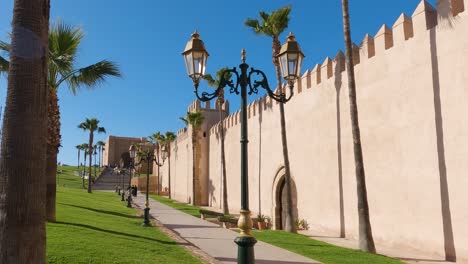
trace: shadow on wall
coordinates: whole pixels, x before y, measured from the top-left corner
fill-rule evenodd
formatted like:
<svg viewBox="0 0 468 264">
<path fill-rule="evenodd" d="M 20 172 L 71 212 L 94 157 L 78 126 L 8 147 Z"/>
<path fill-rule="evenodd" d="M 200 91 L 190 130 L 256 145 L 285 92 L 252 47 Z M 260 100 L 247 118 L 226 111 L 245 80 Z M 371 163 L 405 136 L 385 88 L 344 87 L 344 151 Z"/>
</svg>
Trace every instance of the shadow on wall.
<svg viewBox="0 0 468 264">
<path fill-rule="evenodd" d="M 259 142 L 258 147 L 259 151 L 258 156 L 258 204 L 259 212 L 260 216 L 262 214 L 261 199 L 261 181 L 262 169 L 261 171 L 262 165 L 262 130 L 263 112 L 264 106 L 260 103 L 258 104 L 259 126 Z M 266 99 L 265 101 L 264 99 L 263 104 L 266 104 Z"/>
<path fill-rule="evenodd" d="M 430 28 L 430 51 L 432 71 L 432 77 L 434 100 L 435 123 L 436 131 L 438 159 L 440 185 L 441 205 L 444 241 L 445 259 L 449 261 L 456 261 L 456 252 L 454 242 L 453 231 L 450 207 L 450 203 L 448 185 L 447 169 L 446 164 L 444 138 L 440 91 L 439 66 L 437 55 L 438 55 L 437 44 L 437 26 Z M 439 26 L 444 24 L 454 27 L 450 6 L 449 8 L 439 8 Z M 448 1 L 442 1 L 449 5 Z"/>
<path fill-rule="evenodd" d="M 215 204 L 217 202 L 215 197 L 214 193 L 216 189 L 214 185 L 213 186 L 213 182 L 212 179 L 209 179 L 209 186 L 208 186 L 210 201 L 209 200 L 209 205 L 211 208 L 214 200 Z"/>
<path fill-rule="evenodd" d="M 340 93 L 342 86 L 342 73 L 344 70 L 344 56 L 337 56 L 337 62 L 335 66 L 335 71 L 336 75 L 335 79 L 336 99 L 336 111 L 337 133 L 337 157 L 338 169 L 339 199 L 340 221 L 340 237 L 343 238 L 345 237 L 345 229 L 344 206 L 343 186 L 342 163 L 341 135 L 341 126 L 340 103 Z"/>
</svg>

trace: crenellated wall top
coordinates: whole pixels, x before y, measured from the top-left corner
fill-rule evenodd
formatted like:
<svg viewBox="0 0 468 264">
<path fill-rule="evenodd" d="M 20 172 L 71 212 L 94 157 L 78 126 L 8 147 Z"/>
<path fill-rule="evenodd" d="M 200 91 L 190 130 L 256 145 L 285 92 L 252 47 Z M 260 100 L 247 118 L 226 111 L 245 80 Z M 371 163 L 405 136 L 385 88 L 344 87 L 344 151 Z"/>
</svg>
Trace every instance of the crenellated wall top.
<svg viewBox="0 0 468 264">
<path fill-rule="evenodd" d="M 399 16 L 391 27 L 387 25 L 383 24 L 374 36 L 366 34 L 359 46 L 353 43 L 353 64 L 358 65 L 371 58 L 379 56 L 395 46 L 403 45 L 408 40 L 433 28 L 437 25 L 437 17 L 452 18 L 465 11 L 465 0 L 437 0 L 437 9 L 426 1 L 422 0 L 417 6 L 411 16 L 411 17 L 403 13 Z M 294 89 L 295 95 L 300 94 L 304 90 L 319 85 L 329 79 L 346 70 L 344 53 L 340 50 L 333 58 L 326 57 L 321 64 L 317 64 L 310 70 L 306 70 L 302 76 L 296 82 Z M 274 106 L 278 103 L 266 95 L 249 104 L 247 108 L 249 118 L 257 116 L 259 111 L 266 110 Z M 223 122 L 225 129 L 238 125 L 240 122 L 240 111 L 236 111 L 225 118 Z M 219 133 L 220 124 L 216 123 L 210 130 L 210 134 Z M 189 109 L 201 109 L 200 102 L 197 100 L 189 106 Z"/>
</svg>

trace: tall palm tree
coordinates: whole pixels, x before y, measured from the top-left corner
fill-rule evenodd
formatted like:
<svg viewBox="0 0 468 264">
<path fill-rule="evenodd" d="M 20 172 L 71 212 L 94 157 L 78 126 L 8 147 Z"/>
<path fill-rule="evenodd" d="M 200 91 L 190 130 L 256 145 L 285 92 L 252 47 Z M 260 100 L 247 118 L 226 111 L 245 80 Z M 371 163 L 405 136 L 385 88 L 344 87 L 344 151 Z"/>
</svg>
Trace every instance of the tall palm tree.
<svg viewBox="0 0 468 264">
<path fill-rule="evenodd" d="M 357 188 L 358 207 L 359 227 L 359 246 L 362 251 L 376 253 L 369 216 L 369 211 L 364 167 L 363 158 L 360 135 L 360 131 L 358 117 L 358 113 L 356 97 L 356 90 L 352 52 L 351 32 L 349 15 L 348 0 L 342 0 L 343 27 L 344 35 L 344 41 L 346 52 L 346 65 L 348 81 L 350 108 L 351 121 L 353 140 L 354 155 L 355 161 L 355 168 Z"/>
<path fill-rule="evenodd" d="M 84 182 L 86 171 L 86 163 L 87 157 L 89 150 L 89 145 L 87 143 L 83 143 L 81 146 L 84 152 L 84 163 L 82 177 L 82 188 L 85 189 L 85 180 Z"/>
<path fill-rule="evenodd" d="M 91 89 L 96 87 L 103 83 L 108 76 L 121 76 L 119 68 L 116 64 L 107 60 L 102 60 L 98 62 L 82 68 L 76 68 L 76 63 L 79 49 L 81 42 L 84 37 L 84 33 L 81 28 L 68 25 L 59 21 L 51 26 L 49 34 L 48 73 L 48 138 L 47 161 L 46 173 L 47 181 L 46 204 L 46 210 L 47 220 L 55 221 L 56 180 L 57 160 L 57 156 L 61 140 L 60 129 L 60 112 L 57 94 L 58 89 L 65 83 L 74 96 L 80 88 L 86 88 Z M 0 42 L 0 49 L 9 53 L 9 44 L 4 42 Z M 0 70 L 8 66 L 8 62 L 4 57 L 0 59 Z"/>
<path fill-rule="evenodd" d="M 84 149 L 83 148 L 82 145 L 76 145 L 75 147 L 78 151 L 78 171 L 80 167 L 80 151 Z"/>
<path fill-rule="evenodd" d="M 153 142 L 155 144 L 156 156 L 158 162 L 157 167 L 157 175 L 158 179 L 157 190 L 157 195 L 160 195 L 160 187 L 162 183 L 161 184 L 160 171 L 160 165 L 159 161 L 160 153 L 160 147 L 164 144 L 165 138 L 165 136 L 159 132 L 157 132 L 149 136 L 149 140 Z"/>
<path fill-rule="evenodd" d="M 176 134 L 170 131 L 167 131 L 165 134 L 165 142 L 167 154 L 168 164 L 168 187 L 169 189 L 168 196 L 170 200 L 172 198 L 171 193 L 171 162 L 170 164 L 171 151 L 170 146 L 172 142 L 176 139 Z"/>
<path fill-rule="evenodd" d="M 224 125 L 223 121 L 224 117 L 224 112 L 221 106 L 225 103 L 224 94 L 224 86 L 220 91 L 216 103 L 218 105 L 219 115 L 219 120 L 221 148 L 221 153 L 222 181 L 223 189 L 222 193 L 223 201 L 223 214 L 229 214 L 229 210 L 227 196 L 227 178 L 226 174 L 225 153 L 225 144 Z M 202 77 L 207 81 L 209 86 L 214 87 L 218 87 L 223 76 L 222 77 L 223 72 L 229 68 L 225 67 L 220 69 L 216 73 L 216 81 L 209 73 Z M 225 76 L 228 79 L 230 79 L 232 74 L 230 73 Z"/>
<path fill-rule="evenodd" d="M 198 112 L 187 112 L 187 113 L 186 117 L 180 117 L 181 120 L 188 126 L 192 126 L 192 160 L 193 158 L 192 167 L 192 204 L 196 206 L 196 189 L 197 185 L 196 176 L 196 146 L 198 135 L 198 133 L 203 123 L 205 118 L 201 112 L 197 111 Z"/>
<path fill-rule="evenodd" d="M 96 143 L 93 148 L 94 162 L 93 166 L 94 168 L 94 178 L 95 180 L 97 176 L 96 173 L 96 159 L 97 151 L 98 147 Z"/>
<path fill-rule="evenodd" d="M 272 60 L 276 70 L 276 76 L 278 89 L 282 90 L 283 88 L 278 56 L 281 46 L 279 39 L 279 35 L 288 27 L 289 15 L 291 10 L 291 6 L 285 6 L 269 14 L 263 11 L 259 11 L 260 20 L 257 19 L 247 18 L 244 24 L 253 29 L 254 32 L 259 35 L 264 35 L 272 38 Z M 279 103 L 280 113 L 281 134 L 285 173 L 286 206 L 286 219 L 284 227 L 283 227 L 286 231 L 295 233 L 297 232 L 295 222 L 293 211 L 292 194 L 291 177 L 289 160 L 287 143 L 285 119 L 284 107 L 284 103 Z"/>
<path fill-rule="evenodd" d="M 47 122 L 47 59 L 49 16 L 50 4 L 49 0 L 36 0 L 26 1 L 14 0 L 12 27 L 12 53 L 9 73 L 0 155 L 0 263 L 45 263 L 46 255 L 45 197 L 45 158 L 46 152 Z"/>
<path fill-rule="evenodd" d="M 99 167 L 102 167 L 101 160 L 102 151 L 103 151 L 105 144 L 106 143 L 102 141 L 98 141 L 96 144 L 99 148 Z"/>
<path fill-rule="evenodd" d="M 77 127 L 83 129 L 83 131 L 89 131 L 89 141 L 88 146 L 90 159 L 89 160 L 89 167 L 88 188 L 88 193 L 91 193 L 91 186 L 92 166 L 93 143 L 94 138 L 94 134 L 95 132 L 100 133 L 104 133 L 106 132 L 104 127 L 100 127 L 99 125 L 100 121 L 94 118 L 88 119 L 90 118 L 86 118 L 85 122 L 82 123 Z"/>
</svg>

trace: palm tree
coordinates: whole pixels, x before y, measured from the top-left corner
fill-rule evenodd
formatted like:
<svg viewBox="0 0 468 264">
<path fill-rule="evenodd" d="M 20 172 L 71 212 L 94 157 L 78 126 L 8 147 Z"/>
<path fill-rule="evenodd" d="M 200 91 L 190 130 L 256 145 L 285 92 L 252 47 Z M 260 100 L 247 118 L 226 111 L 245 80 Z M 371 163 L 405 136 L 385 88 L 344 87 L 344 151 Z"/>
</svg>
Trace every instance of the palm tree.
<svg viewBox="0 0 468 264">
<path fill-rule="evenodd" d="M 82 145 L 77 145 L 75 146 L 78 151 L 78 171 L 80 167 L 80 151 L 84 149 L 83 148 Z"/>
<path fill-rule="evenodd" d="M 89 151 L 89 145 L 87 143 L 83 143 L 81 146 L 84 152 L 84 163 L 82 177 L 82 188 L 85 189 L 85 182 L 84 182 L 86 171 L 86 165 L 87 155 Z"/>
<path fill-rule="evenodd" d="M 196 146 L 198 135 L 198 133 L 202 125 L 205 118 L 201 112 L 197 111 L 198 112 L 187 112 L 187 113 L 186 117 L 180 117 L 181 120 L 188 126 L 192 126 L 192 160 L 193 158 L 192 167 L 192 204 L 196 206 L 196 189 L 197 185 L 196 176 Z"/>
<path fill-rule="evenodd" d="M 259 35 L 265 35 L 272 38 L 272 60 L 276 70 L 276 76 L 278 89 L 282 90 L 283 89 L 279 64 L 278 56 L 281 46 L 279 39 L 279 35 L 288 27 L 289 17 L 291 9 L 290 5 L 274 11 L 270 14 L 263 11 L 259 11 L 260 20 L 248 18 L 245 22 L 245 25 L 253 29 L 254 32 Z M 284 103 L 279 103 L 280 113 L 281 134 L 285 173 L 286 206 L 286 219 L 284 228 L 286 231 L 295 233 L 297 232 L 295 222 L 293 211 L 292 194 L 291 177 L 289 160 L 287 143 L 285 119 L 284 107 Z"/>
<path fill-rule="evenodd" d="M 229 214 L 229 210 L 227 196 L 227 179 L 226 175 L 225 152 L 225 144 L 224 127 L 224 123 L 222 122 L 224 118 L 224 112 L 222 106 L 224 103 L 224 86 L 220 91 L 216 103 L 218 105 L 219 115 L 220 138 L 221 142 L 221 156 L 222 176 L 222 180 L 223 190 L 222 194 L 223 200 L 223 214 Z M 216 73 L 216 81 L 209 73 L 202 77 L 207 81 L 209 86 L 214 87 L 218 87 L 220 83 L 222 76 L 223 72 L 229 68 L 225 67 L 220 69 Z M 229 80 L 232 74 L 228 73 L 225 77 Z"/>
<path fill-rule="evenodd" d="M 59 21 L 51 26 L 49 36 L 48 71 L 48 138 L 47 160 L 46 175 L 47 175 L 46 210 L 47 220 L 51 221 L 55 221 L 55 213 L 57 156 L 61 140 L 60 129 L 60 111 L 58 102 L 57 91 L 62 84 L 66 83 L 73 95 L 82 87 L 90 89 L 97 87 L 105 81 L 108 76 L 121 76 L 119 68 L 116 64 L 107 60 L 102 60 L 98 62 L 82 68 L 76 68 L 77 52 L 83 38 L 84 33 L 81 28 L 68 25 Z M 4 57 L 0 59 L 0 70 L 8 67 L 8 62 Z M 0 42 L 0 49 L 6 52 L 10 50 L 8 43 Z"/>
<path fill-rule="evenodd" d="M 47 130 L 47 85 L 47 60 L 49 15 L 50 5 L 49 0 L 39 0 L 23 1 L 15 0 L 14 4 L 12 26 L 12 50 L 17 51 L 11 57 L 11 64 L 9 68 L 8 89 L 7 93 L 0 153 L 0 263 L 45 263 L 46 257 L 45 194 L 46 181 L 45 176 L 46 161 L 45 163 Z"/>
<path fill-rule="evenodd" d="M 93 148 L 94 162 L 93 166 L 94 168 L 94 178 L 95 180 L 97 176 L 96 173 L 96 159 L 97 151 L 98 147 L 96 143 Z"/>
<path fill-rule="evenodd" d="M 356 90 L 352 52 L 351 32 L 349 15 L 348 0 L 342 0 L 343 27 L 344 35 L 344 42 L 346 50 L 346 65 L 348 80 L 349 95 L 351 120 L 354 152 L 357 189 L 359 226 L 359 245 L 361 250 L 367 252 L 375 253 L 376 251 L 373 239 L 370 221 L 365 176 L 363 158 L 360 135 L 360 131 L 358 117 L 358 113 L 356 97 Z"/>
<path fill-rule="evenodd" d="M 169 190 L 168 195 L 169 199 L 171 199 L 171 165 L 170 161 L 171 153 L 170 145 L 176 138 L 176 134 L 170 131 L 167 131 L 165 134 L 165 142 L 167 154 L 168 164 L 168 186 Z"/>
<path fill-rule="evenodd" d="M 94 136 L 94 132 L 100 133 L 104 133 L 106 132 L 104 127 L 100 127 L 99 124 L 100 121 L 94 118 L 90 119 L 86 118 L 85 122 L 82 123 L 77 127 L 82 129 L 85 131 L 89 131 L 89 141 L 88 145 L 90 158 L 89 161 L 89 167 L 88 188 L 88 193 L 91 193 L 91 185 L 92 165 L 93 144 Z"/>
<path fill-rule="evenodd" d="M 102 167 L 101 160 L 102 151 L 104 148 L 105 144 L 106 143 L 102 141 L 98 141 L 96 144 L 99 148 L 99 167 Z"/>
<path fill-rule="evenodd" d="M 156 153 L 156 157 L 158 161 L 157 166 L 157 175 L 158 179 L 157 190 L 157 195 L 160 195 L 161 178 L 160 177 L 160 166 L 159 160 L 160 148 L 163 144 L 164 146 L 165 136 L 159 132 L 157 132 L 150 136 L 149 135 L 149 140 L 153 142 L 155 145 Z"/>
</svg>

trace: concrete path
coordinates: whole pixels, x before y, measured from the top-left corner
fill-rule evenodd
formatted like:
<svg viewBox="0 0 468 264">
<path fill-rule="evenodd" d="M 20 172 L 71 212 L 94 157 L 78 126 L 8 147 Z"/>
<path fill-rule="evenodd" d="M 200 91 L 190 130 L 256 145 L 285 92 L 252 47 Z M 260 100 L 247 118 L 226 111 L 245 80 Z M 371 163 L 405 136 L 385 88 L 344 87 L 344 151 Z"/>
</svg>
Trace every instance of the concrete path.
<svg viewBox="0 0 468 264">
<path fill-rule="evenodd" d="M 234 242 L 234 238 L 239 234 L 237 232 L 222 228 L 217 225 L 193 216 L 187 214 L 168 206 L 162 204 L 150 198 L 150 214 L 166 227 L 174 231 L 180 236 L 211 256 L 223 263 L 237 263 L 237 246 Z M 260 241 L 259 240 L 255 246 L 255 256 L 257 264 L 291 264 L 314 263 L 321 263 L 291 252 Z M 143 194 L 139 194 L 133 201 L 139 208 L 144 208 L 145 199 Z"/>
</svg>

